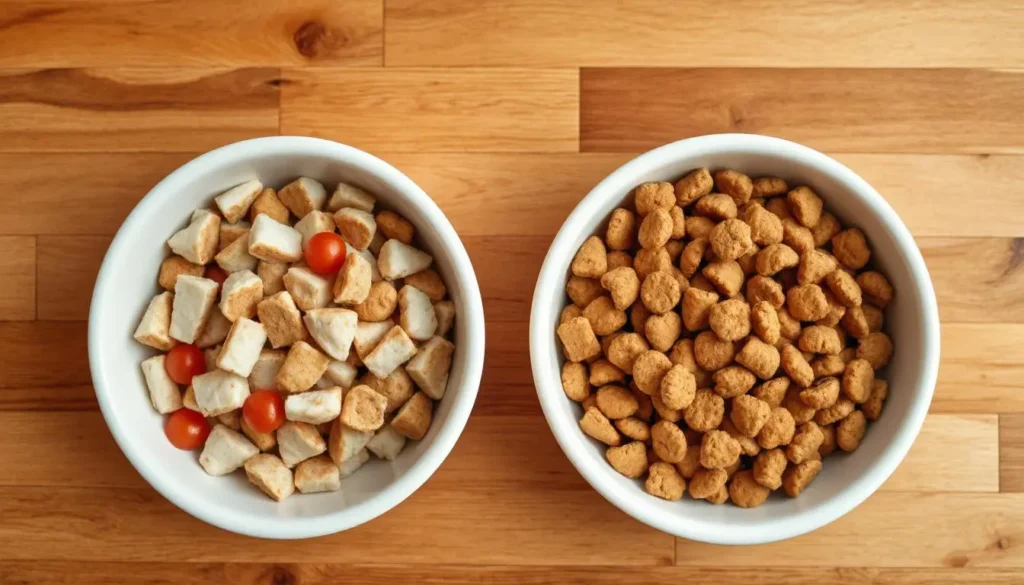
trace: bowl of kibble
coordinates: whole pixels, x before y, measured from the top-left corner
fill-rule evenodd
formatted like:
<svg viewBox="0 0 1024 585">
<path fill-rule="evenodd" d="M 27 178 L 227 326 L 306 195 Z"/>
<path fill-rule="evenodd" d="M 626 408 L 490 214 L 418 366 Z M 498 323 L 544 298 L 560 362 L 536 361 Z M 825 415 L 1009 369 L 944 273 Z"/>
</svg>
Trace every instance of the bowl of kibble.
<svg viewBox="0 0 1024 585">
<path fill-rule="evenodd" d="M 532 369 L 542 409 L 560 446 L 585 479 L 610 502 L 643 523 L 684 538 L 719 544 L 755 544 L 790 538 L 824 526 L 856 507 L 883 484 L 908 452 L 925 418 L 934 391 L 940 349 L 939 320 L 933 287 L 922 256 L 906 226 L 881 195 L 849 168 L 813 149 L 769 136 L 730 134 L 698 137 L 665 145 L 629 161 L 596 186 L 572 212 L 552 243 L 539 275 L 532 306 L 530 337 Z"/>
<path fill-rule="evenodd" d="M 479 388 L 484 352 L 483 308 L 472 264 L 454 228 L 430 197 L 399 170 L 366 152 L 330 141 L 303 137 L 269 137 L 240 142 L 211 151 L 177 169 L 142 198 L 113 239 L 98 275 L 89 318 L 90 367 L 99 405 L 117 443 L 141 475 L 168 500 L 200 519 L 233 532 L 268 538 L 303 538 L 343 531 L 387 512 L 419 488 L 449 454 L 465 425 Z"/>
</svg>

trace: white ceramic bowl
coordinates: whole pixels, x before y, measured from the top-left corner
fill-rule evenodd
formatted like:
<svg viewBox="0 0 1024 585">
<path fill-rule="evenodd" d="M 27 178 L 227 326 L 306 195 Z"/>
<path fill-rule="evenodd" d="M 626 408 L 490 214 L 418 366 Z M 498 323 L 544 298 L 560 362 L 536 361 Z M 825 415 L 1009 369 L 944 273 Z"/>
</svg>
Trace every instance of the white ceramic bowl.
<svg viewBox="0 0 1024 585">
<path fill-rule="evenodd" d="M 479 287 L 467 252 L 449 221 L 429 196 L 404 174 L 372 155 L 331 141 L 300 137 L 268 137 L 235 143 L 204 154 L 170 174 L 142 199 L 120 228 L 105 257 L 94 290 L 89 319 L 89 354 L 92 377 L 100 407 L 117 443 L 141 475 L 166 498 L 195 517 L 227 530 L 265 538 L 303 538 L 339 532 L 372 519 L 400 503 L 427 480 L 450 452 L 465 425 L 478 392 L 484 358 L 484 316 Z M 277 504 L 247 482 L 242 472 L 225 477 L 209 477 L 198 464 L 197 453 L 177 450 L 164 437 L 163 418 L 151 407 L 138 363 L 154 352 L 133 340 L 132 334 L 150 298 L 157 293 L 156 274 L 167 251 L 166 240 L 186 223 L 194 208 L 208 206 L 216 194 L 254 177 L 269 185 L 281 186 L 300 175 L 318 179 L 330 188 L 341 180 L 363 187 L 415 225 L 421 245 L 431 253 L 457 307 L 454 334 L 456 349 L 446 395 L 435 408 L 433 423 L 423 441 L 411 442 L 394 462 L 372 461 L 344 481 L 342 491 L 309 495 L 297 494 Z"/>
<path fill-rule="evenodd" d="M 610 502 L 640 521 L 665 532 L 690 539 L 719 544 L 754 544 L 781 540 L 814 530 L 844 515 L 868 497 L 892 474 L 911 446 L 927 413 L 936 381 L 940 347 L 939 318 L 933 289 L 924 261 L 909 231 L 886 201 L 863 179 L 835 160 L 809 148 L 780 139 L 754 135 L 728 134 L 699 137 L 675 142 L 646 153 L 625 164 L 596 186 L 577 206 L 558 233 L 544 261 L 533 298 L 530 331 L 531 360 L 536 387 L 547 420 L 560 446 L 585 479 Z M 859 226 L 867 236 L 877 262 L 893 284 L 897 295 L 886 312 L 886 328 L 894 340 L 895 355 L 887 370 L 890 391 L 881 418 L 870 425 L 863 443 L 855 453 L 829 456 L 818 478 L 796 499 L 773 495 L 763 506 L 745 510 L 731 505 L 715 506 L 687 498 L 673 503 L 645 494 L 640 483 L 617 474 L 604 459 L 604 449 L 579 430 L 580 407 L 566 398 L 559 382 L 563 355 L 555 333 L 561 310 L 568 302 L 564 290 L 573 256 L 584 240 L 605 226 L 608 214 L 627 199 L 634 187 L 645 181 L 674 181 L 696 167 L 733 168 L 753 176 L 772 175 L 813 187 L 843 224 Z"/>
</svg>

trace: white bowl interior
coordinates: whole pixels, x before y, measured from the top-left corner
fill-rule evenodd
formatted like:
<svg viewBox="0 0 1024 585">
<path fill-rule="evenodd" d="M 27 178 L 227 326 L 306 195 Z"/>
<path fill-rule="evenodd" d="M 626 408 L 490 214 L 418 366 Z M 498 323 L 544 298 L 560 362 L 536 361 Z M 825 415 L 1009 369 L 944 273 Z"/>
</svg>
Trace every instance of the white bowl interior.
<svg viewBox="0 0 1024 585">
<path fill-rule="evenodd" d="M 783 140 L 751 135 L 714 135 L 668 144 L 625 165 L 602 182 L 578 205 L 556 237 L 543 266 L 535 294 L 531 324 L 531 356 L 537 389 L 548 421 L 563 449 L 588 481 L 611 502 L 645 523 L 682 537 L 723 544 L 746 544 L 778 540 L 813 530 L 852 509 L 882 484 L 902 459 L 917 434 L 931 399 L 938 365 L 939 343 L 938 315 L 930 279 L 914 240 L 893 210 L 867 183 L 837 162 L 813 150 Z M 561 310 L 569 302 L 564 291 L 572 258 L 583 241 L 603 227 L 609 213 L 628 199 L 634 186 L 647 181 L 675 181 L 694 167 L 733 168 L 752 176 L 772 175 L 812 187 L 845 226 L 857 225 L 866 233 L 877 265 L 890 278 L 897 295 L 886 311 L 886 331 L 892 336 L 896 354 L 884 373 L 891 387 L 882 417 L 870 425 L 862 445 L 853 453 L 828 456 L 820 476 L 796 499 L 775 494 L 763 505 L 754 509 L 712 505 L 687 498 L 677 502 L 664 501 L 642 492 L 642 485 L 615 472 L 604 459 L 604 447 L 578 430 L 581 407 L 565 397 L 560 385 L 562 353 L 555 331 Z"/>
<path fill-rule="evenodd" d="M 464 426 L 478 390 L 483 361 L 483 314 L 479 290 L 469 258 L 449 222 L 423 191 L 391 166 L 363 152 L 327 141 L 302 138 L 274 137 L 235 144 L 209 153 L 176 171 L 151 191 L 126 220 L 106 256 L 96 285 L 90 317 L 90 355 L 94 384 L 109 427 L 130 460 L 163 495 L 193 515 L 229 530 L 266 537 L 302 537 L 335 532 L 369 520 L 397 504 L 426 480 L 451 449 Z M 446 396 L 435 408 L 432 427 L 422 441 L 410 442 L 394 462 L 372 460 L 344 481 L 340 492 L 293 496 L 278 504 L 248 483 L 241 471 L 226 477 L 209 477 L 198 464 L 198 452 L 180 452 L 167 441 L 163 431 L 163 417 L 151 407 L 138 363 L 155 352 L 133 340 L 131 335 L 150 298 L 157 293 L 156 276 L 159 265 L 168 252 L 164 241 L 185 224 L 194 207 L 209 206 L 214 196 L 235 185 L 256 177 L 269 186 L 281 187 L 300 175 L 315 178 L 331 189 L 341 180 L 375 193 L 384 207 L 396 210 L 416 226 L 420 245 L 430 252 L 458 310 L 454 328 L 455 352 Z"/>
</svg>

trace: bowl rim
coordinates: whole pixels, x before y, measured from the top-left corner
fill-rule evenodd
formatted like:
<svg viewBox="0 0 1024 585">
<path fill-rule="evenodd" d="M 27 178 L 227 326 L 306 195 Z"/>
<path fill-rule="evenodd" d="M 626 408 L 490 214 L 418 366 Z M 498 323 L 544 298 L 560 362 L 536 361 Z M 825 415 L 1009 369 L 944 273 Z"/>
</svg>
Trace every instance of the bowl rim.
<svg viewBox="0 0 1024 585">
<path fill-rule="evenodd" d="M 216 148 L 183 164 L 160 181 L 138 202 L 119 228 L 104 256 L 93 291 L 88 322 L 88 351 L 92 382 L 102 414 L 116 442 L 131 464 L 155 490 L 182 510 L 207 523 L 235 533 L 269 539 L 293 539 L 314 537 L 344 531 L 376 518 L 399 504 L 425 483 L 451 451 L 465 427 L 479 391 L 484 363 L 485 330 L 483 305 L 478 281 L 468 253 L 451 223 L 427 193 L 397 168 L 377 157 L 351 146 L 324 139 L 300 136 L 270 136 L 240 141 Z M 447 419 L 432 443 L 401 477 L 358 505 L 313 518 L 264 517 L 257 523 L 249 516 L 195 499 L 183 490 L 175 490 L 163 480 L 158 461 L 148 456 L 133 442 L 113 413 L 113 396 L 101 365 L 106 358 L 100 348 L 100 323 L 104 314 L 105 299 L 116 282 L 112 262 L 119 250 L 132 244 L 127 238 L 127 226 L 150 214 L 160 199 L 171 196 L 194 175 L 215 172 L 217 168 L 257 154 L 262 157 L 287 154 L 328 157 L 362 169 L 385 180 L 417 207 L 436 230 L 451 258 L 463 302 L 462 313 L 466 328 L 466 367 L 464 387 L 452 405 Z"/>
<path fill-rule="evenodd" d="M 876 491 L 892 474 L 904 458 L 919 433 L 930 406 L 938 374 L 940 347 L 940 324 L 934 289 L 922 255 L 908 229 L 888 202 L 865 180 L 840 162 L 812 148 L 779 138 L 752 134 L 729 133 L 699 136 L 669 143 L 642 154 L 622 165 L 595 186 L 572 211 L 554 238 L 540 270 L 531 307 L 530 344 L 531 365 L 537 394 L 549 426 L 563 452 L 588 483 L 609 502 L 637 520 L 664 532 L 683 538 L 714 544 L 733 545 L 761 544 L 795 537 L 826 525 L 851 511 Z M 668 516 L 656 514 L 641 503 L 642 491 L 627 489 L 607 480 L 610 467 L 595 465 L 576 435 L 581 434 L 575 420 L 567 420 L 559 411 L 559 404 L 566 399 L 556 372 L 558 356 L 550 353 L 552 313 L 546 308 L 552 297 L 564 294 L 554 285 L 564 278 L 563 257 L 574 252 L 570 245 L 612 192 L 634 187 L 630 181 L 670 159 L 707 153 L 738 151 L 767 151 L 779 156 L 792 158 L 826 173 L 847 186 L 850 192 L 859 197 L 892 235 L 905 259 L 922 300 L 924 359 L 914 398 L 905 418 L 887 449 L 872 464 L 850 492 L 825 501 L 815 509 L 813 515 L 786 517 L 772 523 L 769 529 L 736 529 L 723 524 L 718 526 L 690 525 Z"/>
</svg>

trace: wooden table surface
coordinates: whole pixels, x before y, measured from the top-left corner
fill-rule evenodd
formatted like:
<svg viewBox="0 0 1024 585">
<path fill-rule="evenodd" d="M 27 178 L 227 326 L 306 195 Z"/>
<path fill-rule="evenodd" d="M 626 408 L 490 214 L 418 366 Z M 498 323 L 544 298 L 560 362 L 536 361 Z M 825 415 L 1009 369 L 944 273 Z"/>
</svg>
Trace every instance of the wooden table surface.
<svg viewBox="0 0 1024 585">
<path fill-rule="evenodd" d="M 556 583 L 1020 583 L 1024 578 L 1024 130 L 1024 4 L 1007 0 L 692 1 L 633 0 L 0 0 L 0 583 Z M 877 186 L 911 227 L 932 272 L 943 322 L 941 371 L 932 410 L 910 455 L 881 490 L 848 516 L 810 535 L 767 546 L 727 548 L 674 539 L 630 519 L 591 490 L 560 452 L 542 416 L 531 381 L 527 343 L 529 302 L 543 254 L 564 217 L 600 178 L 636 154 L 674 139 L 731 130 L 791 138 L 834 155 Z M 119 453 L 97 410 L 86 359 L 86 316 L 95 272 L 112 235 L 134 204 L 165 174 L 204 150 L 241 139 L 278 133 L 323 136 L 367 149 L 406 172 L 434 197 L 462 235 L 479 275 L 488 319 L 487 362 L 478 404 L 455 450 L 424 487 L 390 513 L 348 533 L 299 542 L 260 541 L 219 531 L 181 512 L 151 489 Z"/>
</svg>

